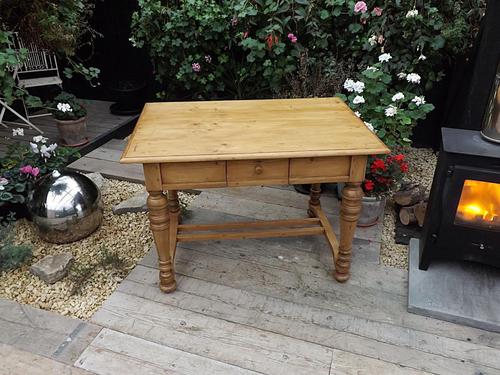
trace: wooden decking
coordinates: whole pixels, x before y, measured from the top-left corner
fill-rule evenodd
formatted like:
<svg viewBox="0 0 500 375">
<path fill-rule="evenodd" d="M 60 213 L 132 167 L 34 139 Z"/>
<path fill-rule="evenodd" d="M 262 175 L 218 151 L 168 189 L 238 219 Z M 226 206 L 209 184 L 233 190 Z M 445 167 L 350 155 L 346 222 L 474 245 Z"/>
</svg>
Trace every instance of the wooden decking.
<svg viewBox="0 0 500 375">
<path fill-rule="evenodd" d="M 156 255 L 153 249 L 129 275 L 90 321 L 104 328 L 76 362 L 76 366 L 99 374 L 128 372 L 200 374 L 422 374 L 500 374 L 500 335 L 407 313 L 407 271 L 379 265 L 380 226 L 357 230 L 351 279 L 344 285 L 332 280 L 332 260 L 328 246 L 321 236 L 313 237 L 182 243 L 176 255 L 178 290 L 172 294 L 161 293 L 158 288 L 158 275 Z M 278 219 L 304 216 L 307 198 L 285 187 L 263 187 L 259 188 L 217 189 L 205 191 L 196 198 L 186 222 L 219 222 L 225 220 Z M 337 200 L 332 197 L 324 197 L 323 205 L 338 231 Z"/>
<path fill-rule="evenodd" d="M 110 102 L 94 100 L 83 100 L 84 104 L 88 111 L 87 118 L 87 132 L 90 142 L 82 148 L 82 153 L 97 147 L 106 142 L 123 127 L 131 127 L 138 116 L 117 116 L 110 113 L 109 110 Z M 31 142 L 33 136 L 39 135 L 37 131 L 22 126 L 10 125 L 8 129 L 0 126 L 0 156 L 4 153 L 8 145 L 16 141 L 27 143 Z M 60 143 L 58 132 L 54 119 L 50 116 L 46 116 L 32 119 L 33 123 L 39 127 L 44 132 L 44 136 L 49 138 L 49 143 Z M 12 128 L 24 128 L 24 136 L 20 136 L 12 137 Z"/>
</svg>

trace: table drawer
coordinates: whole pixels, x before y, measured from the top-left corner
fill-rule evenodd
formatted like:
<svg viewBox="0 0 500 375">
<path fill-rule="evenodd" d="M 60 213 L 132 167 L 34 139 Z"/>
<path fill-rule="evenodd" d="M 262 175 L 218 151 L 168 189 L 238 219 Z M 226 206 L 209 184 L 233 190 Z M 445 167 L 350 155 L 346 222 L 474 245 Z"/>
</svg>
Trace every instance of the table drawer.
<svg viewBox="0 0 500 375">
<path fill-rule="evenodd" d="M 290 169 L 289 184 L 306 183 L 331 182 L 341 182 L 348 181 L 350 173 L 351 157 L 347 156 L 337 156 L 333 157 L 302 158 L 290 159 Z"/>
<path fill-rule="evenodd" d="M 270 159 L 268 160 L 249 160 L 227 161 L 227 178 L 228 186 L 250 185 L 273 184 L 288 184 L 288 173 L 289 163 L 288 159 Z"/>
<path fill-rule="evenodd" d="M 210 161 L 208 162 L 190 162 L 168 163 L 161 164 L 161 177 L 163 189 L 183 189 L 192 188 L 215 187 L 222 187 L 226 186 L 226 161 Z"/>
</svg>

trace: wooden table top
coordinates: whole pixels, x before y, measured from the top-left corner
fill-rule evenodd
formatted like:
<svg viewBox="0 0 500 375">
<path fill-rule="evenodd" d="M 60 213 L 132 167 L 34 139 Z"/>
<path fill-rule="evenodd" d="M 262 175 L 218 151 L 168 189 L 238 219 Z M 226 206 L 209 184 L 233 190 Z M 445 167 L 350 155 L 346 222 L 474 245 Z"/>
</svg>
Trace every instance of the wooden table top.
<svg viewBox="0 0 500 375">
<path fill-rule="evenodd" d="M 121 163 L 147 163 L 258 159 L 384 154 L 390 151 L 364 124 L 340 98 L 308 98 L 306 99 L 283 99 L 147 103 L 143 111 L 121 159 Z"/>
</svg>

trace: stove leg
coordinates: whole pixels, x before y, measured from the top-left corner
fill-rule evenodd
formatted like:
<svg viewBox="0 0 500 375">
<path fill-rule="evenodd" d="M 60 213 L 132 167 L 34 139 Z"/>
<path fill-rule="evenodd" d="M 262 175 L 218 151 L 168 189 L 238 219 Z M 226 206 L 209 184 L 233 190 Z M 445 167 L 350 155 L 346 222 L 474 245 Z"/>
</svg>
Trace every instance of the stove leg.
<svg viewBox="0 0 500 375">
<path fill-rule="evenodd" d="M 339 253 L 338 257 L 335 261 L 335 279 L 340 282 L 344 282 L 348 280 L 350 276 L 350 268 L 352 253 L 352 242 L 353 240 L 357 222 L 361 211 L 363 192 L 361 187 L 361 183 L 346 183 L 346 184 L 342 192 L 342 199 L 340 217 L 340 230 Z"/>
</svg>

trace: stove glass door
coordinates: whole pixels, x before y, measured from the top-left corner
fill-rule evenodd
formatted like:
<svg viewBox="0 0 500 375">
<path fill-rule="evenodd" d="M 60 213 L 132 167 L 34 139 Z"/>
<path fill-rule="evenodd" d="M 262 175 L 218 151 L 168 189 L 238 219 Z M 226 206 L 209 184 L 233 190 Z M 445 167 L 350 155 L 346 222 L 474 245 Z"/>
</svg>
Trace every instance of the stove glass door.
<svg viewBox="0 0 500 375">
<path fill-rule="evenodd" d="M 455 217 L 454 224 L 457 225 L 489 230 L 500 231 L 500 184 L 496 183 L 469 179 L 465 179 L 463 185 Z"/>
</svg>

